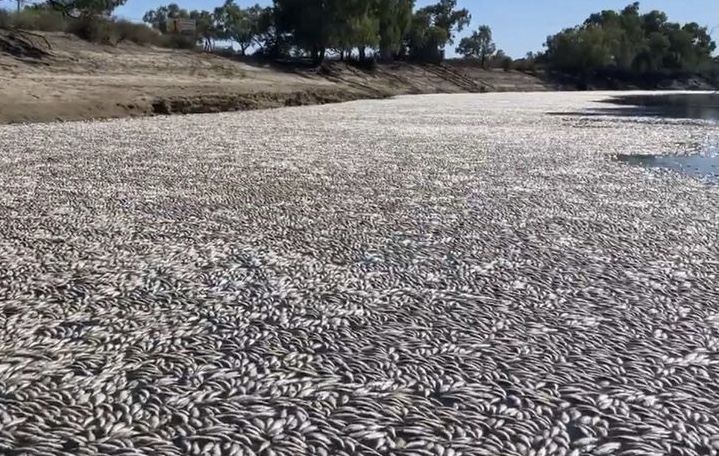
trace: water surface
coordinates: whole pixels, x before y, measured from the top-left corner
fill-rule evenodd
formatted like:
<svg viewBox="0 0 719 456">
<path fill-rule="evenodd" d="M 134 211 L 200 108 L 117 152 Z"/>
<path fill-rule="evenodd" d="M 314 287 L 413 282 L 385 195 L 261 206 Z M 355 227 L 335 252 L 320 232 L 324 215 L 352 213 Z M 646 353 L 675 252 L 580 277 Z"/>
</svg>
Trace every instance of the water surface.
<svg viewBox="0 0 719 456">
<path fill-rule="evenodd" d="M 603 102 L 614 105 L 631 106 L 631 108 L 621 107 L 600 108 L 592 112 L 597 115 L 613 115 L 669 118 L 674 119 L 695 119 L 716 122 L 719 129 L 719 94 L 713 93 L 678 93 L 676 94 L 636 95 L 613 97 Z M 650 155 L 637 155 L 629 154 L 615 156 L 616 160 L 630 165 L 643 167 L 648 169 L 673 171 L 712 182 L 719 182 L 719 149 L 717 137 L 690 154 L 671 151 Z"/>
<path fill-rule="evenodd" d="M 646 116 L 679 119 L 694 119 L 714 121 L 719 121 L 719 93 L 697 92 L 699 93 L 677 93 L 646 95 L 628 95 L 613 97 L 602 101 L 607 104 L 626 106 L 632 106 L 632 109 L 611 107 L 593 110 L 598 115 Z"/>
<path fill-rule="evenodd" d="M 617 161 L 636 166 L 640 166 L 648 169 L 667 170 L 678 172 L 695 177 L 706 179 L 711 182 L 716 182 L 719 178 L 719 154 L 713 153 L 706 154 L 686 155 L 659 154 L 655 155 L 641 155 L 621 154 L 614 157 Z"/>
</svg>

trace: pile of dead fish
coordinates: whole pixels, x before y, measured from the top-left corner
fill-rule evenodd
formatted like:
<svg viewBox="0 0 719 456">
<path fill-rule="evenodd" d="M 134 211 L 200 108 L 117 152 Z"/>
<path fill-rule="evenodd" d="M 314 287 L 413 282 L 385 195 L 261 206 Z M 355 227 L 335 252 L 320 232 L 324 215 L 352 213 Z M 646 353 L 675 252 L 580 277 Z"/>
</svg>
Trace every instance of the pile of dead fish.
<svg viewBox="0 0 719 456">
<path fill-rule="evenodd" d="M 568 114 L 599 106 L 602 94 L 547 94 L 432 96 L 258 112 L 98 122 L 0 127 L 0 455 L 440 455 L 716 455 L 719 451 L 719 188 L 685 176 L 654 173 L 611 161 L 612 154 L 652 153 L 716 141 L 716 126 L 706 122 Z"/>
</svg>

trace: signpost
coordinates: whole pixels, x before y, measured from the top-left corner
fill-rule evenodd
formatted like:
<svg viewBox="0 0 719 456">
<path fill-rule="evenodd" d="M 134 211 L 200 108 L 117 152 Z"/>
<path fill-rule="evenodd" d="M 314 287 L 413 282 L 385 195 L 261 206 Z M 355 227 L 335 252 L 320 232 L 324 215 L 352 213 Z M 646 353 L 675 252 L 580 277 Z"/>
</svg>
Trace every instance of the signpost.
<svg viewBox="0 0 719 456">
<path fill-rule="evenodd" d="M 178 18 L 171 18 L 167 20 L 167 33 L 193 34 L 196 32 L 196 19 Z"/>
</svg>

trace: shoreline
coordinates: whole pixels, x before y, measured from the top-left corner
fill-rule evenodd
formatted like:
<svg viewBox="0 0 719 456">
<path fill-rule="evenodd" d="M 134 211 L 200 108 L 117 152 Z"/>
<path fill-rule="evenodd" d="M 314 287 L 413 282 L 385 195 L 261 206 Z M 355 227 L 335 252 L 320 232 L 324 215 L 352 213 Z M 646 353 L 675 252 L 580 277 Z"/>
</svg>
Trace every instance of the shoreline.
<svg viewBox="0 0 719 456">
<path fill-rule="evenodd" d="M 318 105 L 375 99 L 386 99 L 400 94 L 364 94 L 348 90 L 314 90 L 310 89 L 282 92 L 262 92 L 208 95 L 164 96 L 137 102 L 129 102 L 121 100 L 90 103 L 73 103 L 63 102 L 61 106 L 56 103 L 20 103 L 13 105 L 0 98 L 0 125 L 14 125 L 44 123 L 57 123 L 79 121 L 110 120 L 114 119 L 150 117 L 162 115 L 178 115 L 201 114 L 259 110 L 285 107 Z"/>
<path fill-rule="evenodd" d="M 344 62 L 328 61 L 321 68 L 230 58 L 221 55 L 126 44 L 107 46 L 89 43 L 64 33 L 48 33 L 44 35 L 52 46 L 40 58 L 0 53 L 0 124 L 15 124 L 94 120 L 174 114 L 214 113 L 324 104 L 416 94 L 573 91 L 578 90 L 572 84 L 549 80 L 541 75 L 482 68 L 463 61 L 448 61 L 442 64 L 415 64 L 407 62 L 380 63 L 368 71 Z M 679 90 L 691 88 L 680 81 L 670 81 L 669 89 Z M 608 90 L 598 80 L 589 90 Z M 621 90 L 643 90 L 626 85 Z"/>
</svg>

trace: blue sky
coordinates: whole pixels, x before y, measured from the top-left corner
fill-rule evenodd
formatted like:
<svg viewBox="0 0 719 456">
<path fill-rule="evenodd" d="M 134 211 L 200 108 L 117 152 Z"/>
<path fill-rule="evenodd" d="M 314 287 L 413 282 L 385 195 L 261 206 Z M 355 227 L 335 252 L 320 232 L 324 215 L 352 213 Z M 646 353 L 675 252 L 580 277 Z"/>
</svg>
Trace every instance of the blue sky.
<svg viewBox="0 0 719 456">
<path fill-rule="evenodd" d="M 633 0 L 484 0 L 458 0 L 461 6 L 470 9 L 473 17 L 471 29 L 487 23 L 492 29 L 497 46 L 511 56 L 515 58 L 524 56 L 527 52 L 541 50 L 546 37 L 566 27 L 581 23 L 590 13 L 607 9 L 621 9 Z M 701 25 L 708 26 L 715 40 L 719 40 L 719 0 L 645 0 L 640 2 L 643 11 L 658 9 L 667 13 L 670 20 L 677 22 L 697 22 Z M 117 16 L 140 21 L 145 11 L 173 1 L 141 0 L 128 0 L 126 5 L 116 11 Z M 175 0 L 182 8 L 211 10 L 223 3 L 223 0 Z M 258 0 L 237 0 L 238 4 L 245 7 L 258 2 Z M 418 0 L 418 7 L 437 2 L 430 0 Z M 259 0 L 260 4 L 270 4 L 272 0 Z"/>
</svg>

